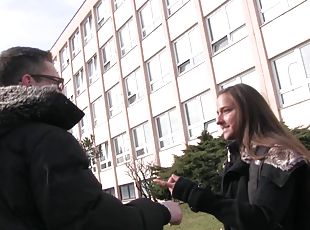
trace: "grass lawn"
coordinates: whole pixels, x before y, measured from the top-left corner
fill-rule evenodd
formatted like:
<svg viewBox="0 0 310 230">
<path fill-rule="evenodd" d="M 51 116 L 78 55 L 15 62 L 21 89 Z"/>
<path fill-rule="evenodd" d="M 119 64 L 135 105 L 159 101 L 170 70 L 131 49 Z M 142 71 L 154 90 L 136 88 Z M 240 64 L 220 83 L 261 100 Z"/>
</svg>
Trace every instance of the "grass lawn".
<svg viewBox="0 0 310 230">
<path fill-rule="evenodd" d="M 187 204 L 182 204 L 181 206 L 183 214 L 183 219 L 181 224 L 177 226 L 172 226 L 166 225 L 163 230 L 218 230 L 223 229 L 223 225 L 213 216 L 205 213 L 200 213 L 202 212 L 195 213 L 191 211 Z"/>
</svg>

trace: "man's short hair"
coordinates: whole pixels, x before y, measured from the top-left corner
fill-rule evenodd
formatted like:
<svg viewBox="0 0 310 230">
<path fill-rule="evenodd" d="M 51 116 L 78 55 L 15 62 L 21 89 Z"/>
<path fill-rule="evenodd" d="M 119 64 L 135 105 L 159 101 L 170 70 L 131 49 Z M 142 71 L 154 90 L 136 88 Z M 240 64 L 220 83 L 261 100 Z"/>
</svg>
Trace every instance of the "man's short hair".
<svg viewBox="0 0 310 230">
<path fill-rule="evenodd" d="M 36 48 L 28 47 L 12 47 L 0 53 L 0 86 L 16 85 L 20 82 L 21 78 L 24 74 L 40 73 L 44 67 L 43 63 L 46 61 L 52 62 L 52 56 L 50 51 L 44 51 Z"/>
</svg>

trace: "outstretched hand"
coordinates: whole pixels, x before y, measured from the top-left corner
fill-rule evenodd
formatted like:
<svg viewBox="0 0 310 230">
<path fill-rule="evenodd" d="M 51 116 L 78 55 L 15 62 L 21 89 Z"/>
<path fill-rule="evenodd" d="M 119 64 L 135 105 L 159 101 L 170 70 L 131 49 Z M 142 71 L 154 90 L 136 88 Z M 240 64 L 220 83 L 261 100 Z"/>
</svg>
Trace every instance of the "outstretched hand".
<svg viewBox="0 0 310 230">
<path fill-rule="evenodd" d="M 171 217 L 170 221 L 168 222 L 172 225 L 179 225 L 181 223 L 183 215 L 180 207 L 178 203 L 170 200 L 160 203 L 163 205 L 169 210 Z"/>
<path fill-rule="evenodd" d="M 158 178 L 153 180 L 154 182 L 155 183 L 162 187 L 164 187 L 168 188 L 171 194 L 172 194 L 175 184 L 178 181 L 179 177 L 179 176 L 172 174 L 167 181 L 163 180 Z"/>
</svg>

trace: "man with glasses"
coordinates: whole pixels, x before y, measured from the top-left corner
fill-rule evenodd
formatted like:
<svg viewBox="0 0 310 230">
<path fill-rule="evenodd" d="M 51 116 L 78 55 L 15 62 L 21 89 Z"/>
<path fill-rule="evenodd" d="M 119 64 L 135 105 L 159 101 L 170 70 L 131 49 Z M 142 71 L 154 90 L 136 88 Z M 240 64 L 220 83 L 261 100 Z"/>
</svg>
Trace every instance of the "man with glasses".
<svg viewBox="0 0 310 230">
<path fill-rule="evenodd" d="M 61 91 L 63 90 L 64 86 L 64 79 L 56 76 L 47 75 L 43 74 L 30 74 L 30 75 L 35 81 L 37 86 L 38 86 L 43 83 L 44 84 L 52 84 L 57 85 L 58 90 Z"/>
<path fill-rule="evenodd" d="M 77 124 L 83 116 L 83 112 L 61 93 L 63 89 L 63 80 L 58 74 L 52 63 L 52 58 L 50 52 L 28 47 L 14 47 L 0 53 L 0 195 L 0 229 L 51 229 L 84 230 L 88 229 L 139 230 L 161 230 L 166 223 L 176 224 L 180 223 L 182 216 L 179 206 L 170 200 L 161 204 L 152 202 L 148 199 L 136 199 L 125 205 L 114 197 L 102 191 L 101 186 L 92 173 L 88 166 L 88 160 L 78 141 L 67 131 Z"/>
<path fill-rule="evenodd" d="M 59 77 L 59 75 L 53 65 L 52 60 L 52 56 L 50 52 L 42 51 L 38 49 L 33 49 L 25 47 L 14 47 L 1 53 L 1 58 L 0 69 L 2 72 L 0 80 L 0 84 L 5 86 L 10 85 L 15 85 L 20 84 L 26 86 L 33 86 L 56 85 L 59 91 L 63 91 L 63 79 Z"/>
</svg>

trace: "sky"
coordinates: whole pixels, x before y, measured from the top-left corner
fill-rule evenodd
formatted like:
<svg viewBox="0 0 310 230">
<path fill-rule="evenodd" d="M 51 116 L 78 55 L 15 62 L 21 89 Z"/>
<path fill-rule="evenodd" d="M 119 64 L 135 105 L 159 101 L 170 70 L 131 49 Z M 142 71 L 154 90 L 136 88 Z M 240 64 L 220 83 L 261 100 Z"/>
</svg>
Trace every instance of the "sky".
<svg viewBox="0 0 310 230">
<path fill-rule="evenodd" d="M 39 48 L 45 50 L 47 50 L 51 48 L 61 33 L 77 11 L 84 1 L 85 0 L 0 0 L 0 52 L 14 46 L 27 46 Z"/>
</svg>

